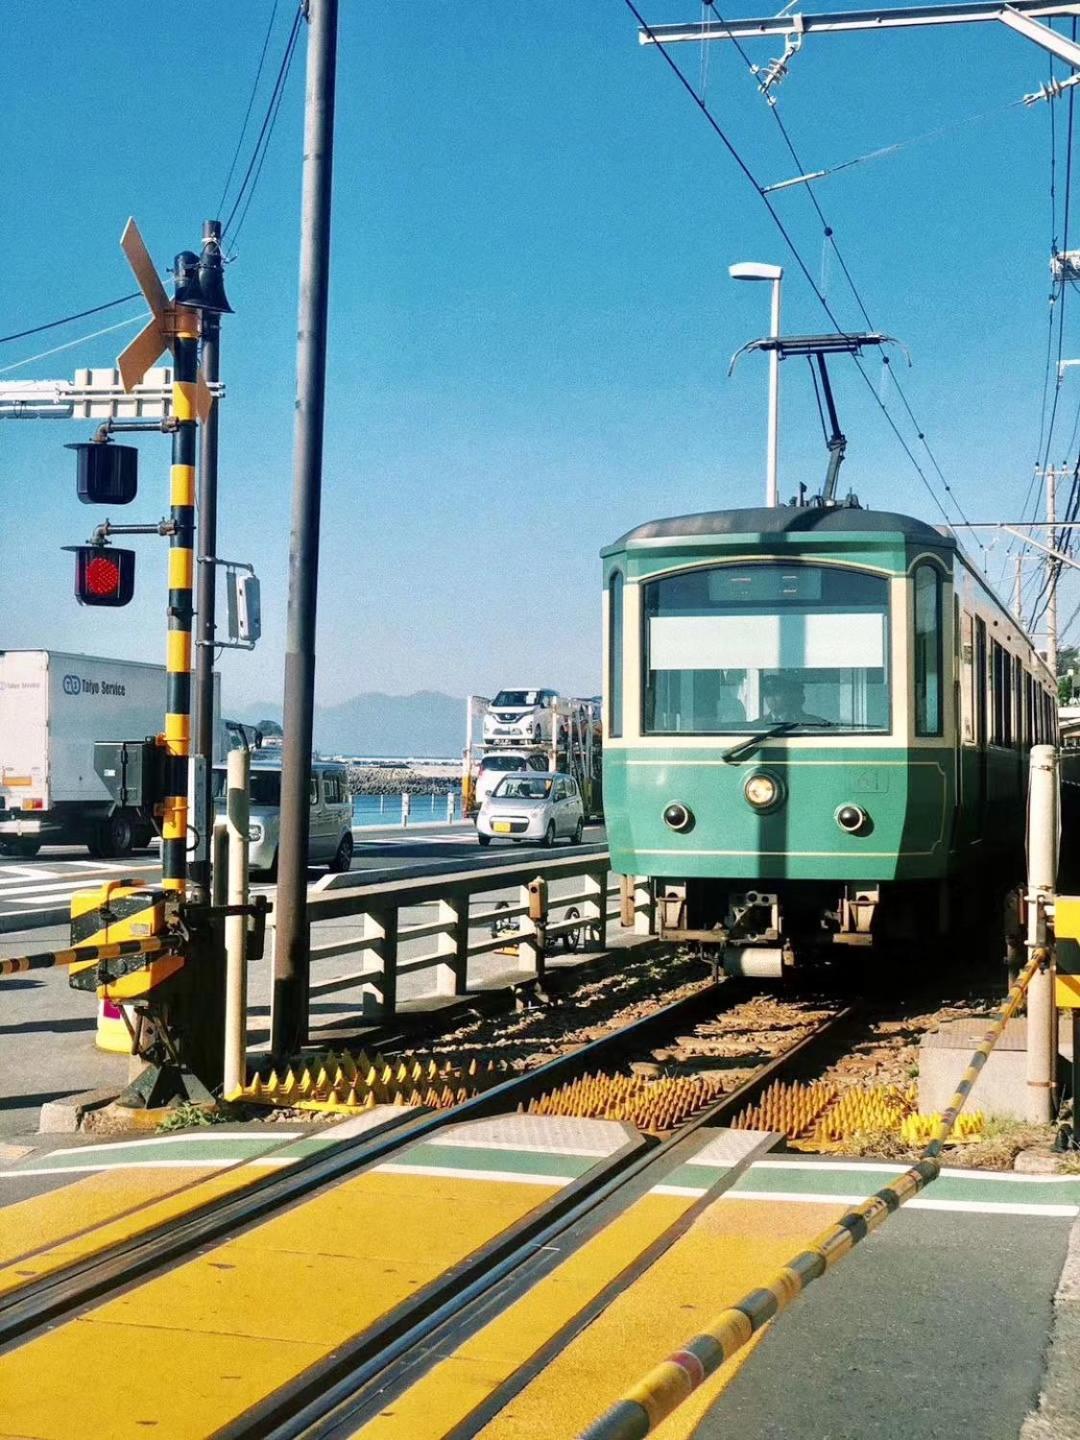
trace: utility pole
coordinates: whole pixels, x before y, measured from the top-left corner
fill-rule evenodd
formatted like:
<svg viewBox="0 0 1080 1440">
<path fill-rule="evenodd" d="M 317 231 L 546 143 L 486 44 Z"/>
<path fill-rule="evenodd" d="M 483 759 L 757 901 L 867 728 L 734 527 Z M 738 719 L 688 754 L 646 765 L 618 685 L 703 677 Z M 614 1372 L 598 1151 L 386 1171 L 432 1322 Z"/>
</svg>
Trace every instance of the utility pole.
<svg viewBox="0 0 1080 1440">
<path fill-rule="evenodd" d="M 305 101 L 294 467 L 284 688 L 281 811 L 270 1046 L 275 1056 L 287 1056 L 306 1041 L 310 952 L 307 910 L 307 863 L 309 824 L 309 781 L 312 754 L 317 586 L 322 471 L 338 0 L 307 0 L 306 15 L 309 27 Z"/>
<path fill-rule="evenodd" d="M 213 558 L 217 553 L 218 428 L 219 408 L 216 399 L 202 425 L 197 495 L 199 520 L 196 584 L 196 622 L 193 753 L 202 760 L 203 771 L 195 770 L 199 793 L 195 796 L 196 848 L 190 871 L 193 899 L 204 904 L 210 901 L 211 833 L 213 828 L 214 660 L 216 573 Z M 203 313 L 201 369 L 205 380 L 213 390 L 219 378 L 220 314 L 209 311 Z M 221 221 L 206 220 L 203 229 L 203 257 L 209 249 L 220 258 Z"/>
<path fill-rule="evenodd" d="M 1047 663 L 1056 682 L 1057 670 L 1057 583 L 1060 567 L 1052 556 L 1047 557 L 1048 596 L 1047 601 Z M 1049 527 L 1049 543 L 1054 544 L 1053 526 L 1056 520 L 1056 471 L 1052 465 L 1046 471 L 1045 477 L 1046 489 L 1046 520 Z"/>
<path fill-rule="evenodd" d="M 1022 625 L 1023 621 L 1022 604 L 1022 578 L 1023 556 L 1019 553 L 1015 558 L 1014 603 L 1013 607 L 1016 620 Z"/>
</svg>

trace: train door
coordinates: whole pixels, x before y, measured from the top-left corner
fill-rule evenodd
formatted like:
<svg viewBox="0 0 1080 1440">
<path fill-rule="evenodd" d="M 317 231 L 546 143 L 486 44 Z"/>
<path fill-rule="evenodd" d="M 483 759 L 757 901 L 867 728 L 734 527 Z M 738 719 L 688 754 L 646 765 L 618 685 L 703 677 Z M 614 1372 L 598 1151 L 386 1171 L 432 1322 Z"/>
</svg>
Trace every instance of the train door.
<svg viewBox="0 0 1080 1440">
<path fill-rule="evenodd" d="M 977 759 L 973 812 L 977 818 L 977 831 L 980 838 L 985 832 L 985 822 L 987 806 L 988 754 L 988 738 L 987 634 L 985 622 L 977 616 L 975 620 L 974 663 L 974 711 L 973 720 Z"/>
</svg>

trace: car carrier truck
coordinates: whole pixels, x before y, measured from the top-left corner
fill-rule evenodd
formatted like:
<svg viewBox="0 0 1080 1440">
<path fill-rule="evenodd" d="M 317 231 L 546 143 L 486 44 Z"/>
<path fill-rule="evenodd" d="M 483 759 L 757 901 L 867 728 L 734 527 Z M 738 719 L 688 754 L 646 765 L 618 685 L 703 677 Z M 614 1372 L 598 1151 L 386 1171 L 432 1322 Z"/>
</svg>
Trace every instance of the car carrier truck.
<svg viewBox="0 0 1080 1440">
<path fill-rule="evenodd" d="M 166 682 L 164 666 L 45 650 L 0 650 L 0 854 L 31 856 L 44 844 L 85 844 L 93 856 L 116 857 L 147 845 L 158 829 L 151 806 L 119 802 L 94 764 L 96 742 L 143 742 L 163 731 L 166 705 Z M 215 748 L 219 750 L 218 695 L 215 690 Z"/>
</svg>

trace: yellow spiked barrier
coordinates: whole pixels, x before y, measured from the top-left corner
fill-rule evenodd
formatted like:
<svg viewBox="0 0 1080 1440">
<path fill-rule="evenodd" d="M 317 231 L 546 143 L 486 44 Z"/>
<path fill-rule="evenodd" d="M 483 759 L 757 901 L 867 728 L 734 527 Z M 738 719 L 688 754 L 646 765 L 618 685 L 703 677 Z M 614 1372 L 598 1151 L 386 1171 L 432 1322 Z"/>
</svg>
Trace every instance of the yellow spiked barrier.
<svg viewBox="0 0 1080 1440">
<path fill-rule="evenodd" d="M 642 1440 L 774 1316 L 894 1212 L 938 1177 L 941 1170 L 940 1152 L 973 1085 L 1006 1024 L 1019 1005 L 1034 974 L 1050 958 L 1046 949 L 1035 949 L 974 1054 L 946 1111 L 941 1115 L 919 1160 L 889 1185 L 851 1209 L 763 1284 L 709 1322 L 703 1330 L 656 1367 L 580 1435 L 580 1440 Z"/>
<path fill-rule="evenodd" d="M 612 1119 L 629 1123 L 647 1133 L 659 1134 L 678 1126 L 724 1092 L 721 1080 L 703 1076 L 655 1078 L 598 1074 L 573 1080 L 531 1101 L 527 1112 L 541 1115 Z"/>
<path fill-rule="evenodd" d="M 230 1101 L 319 1112 L 347 1114 L 360 1113 L 380 1103 L 448 1108 L 505 1079 L 509 1066 L 503 1061 L 474 1059 L 466 1066 L 447 1057 L 412 1057 L 390 1060 L 378 1054 L 327 1051 L 285 1070 L 280 1076 L 275 1069 L 254 1073 L 246 1084 L 227 1097 Z"/>
</svg>

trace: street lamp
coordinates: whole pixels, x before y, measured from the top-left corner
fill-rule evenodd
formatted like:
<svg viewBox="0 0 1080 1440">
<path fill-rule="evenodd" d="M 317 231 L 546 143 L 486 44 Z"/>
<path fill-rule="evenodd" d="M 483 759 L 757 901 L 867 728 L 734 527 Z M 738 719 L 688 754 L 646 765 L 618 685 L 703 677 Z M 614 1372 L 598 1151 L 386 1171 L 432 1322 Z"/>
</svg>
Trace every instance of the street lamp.
<svg viewBox="0 0 1080 1440">
<path fill-rule="evenodd" d="M 766 505 L 771 508 L 779 505 L 778 490 L 779 357 L 779 349 L 769 351 L 769 388 L 766 489 Z M 772 283 L 770 339 L 780 337 L 782 266 L 750 262 L 742 262 L 729 266 L 729 275 L 733 280 L 768 281 Z"/>
</svg>

